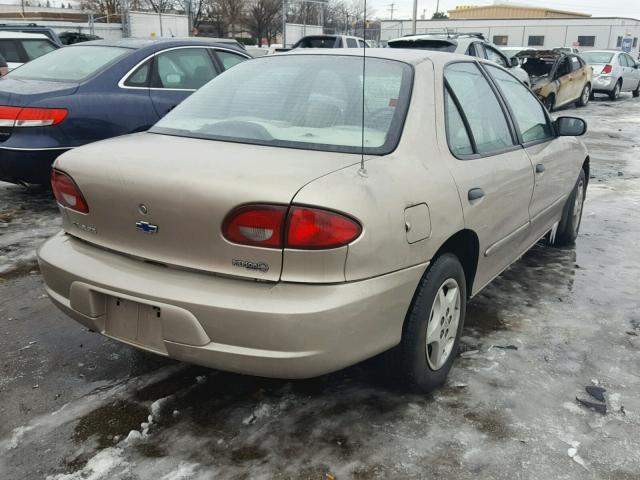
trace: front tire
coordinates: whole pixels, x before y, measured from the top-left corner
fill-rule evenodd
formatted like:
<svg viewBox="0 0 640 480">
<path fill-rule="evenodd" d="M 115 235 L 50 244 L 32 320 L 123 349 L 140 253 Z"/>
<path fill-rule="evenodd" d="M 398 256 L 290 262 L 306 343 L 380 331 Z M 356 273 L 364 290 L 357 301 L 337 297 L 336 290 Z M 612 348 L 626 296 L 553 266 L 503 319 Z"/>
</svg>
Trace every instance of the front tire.
<svg viewBox="0 0 640 480">
<path fill-rule="evenodd" d="M 591 88 L 590 84 L 586 84 L 584 88 L 583 89 L 581 96 L 576 103 L 577 108 L 578 107 L 583 107 L 587 105 L 591 97 Z"/>
<path fill-rule="evenodd" d="M 573 190 L 568 199 L 563 210 L 562 218 L 558 226 L 553 244 L 555 246 L 562 246 L 573 245 L 578 235 L 582 216 L 584 201 L 586 194 L 587 181 L 585 172 L 582 168 Z"/>
<path fill-rule="evenodd" d="M 457 257 L 448 253 L 437 258 L 420 281 L 405 321 L 401 342 L 398 348 L 395 368 L 410 389 L 419 392 L 427 393 L 444 384 L 458 351 L 459 342 L 465 318 L 466 302 L 466 283 L 464 271 Z"/>
<path fill-rule="evenodd" d="M 638 85 L 635 90 L 632 91 L 632 95 L 635 99 L 636 98 L 640 97 L 640 80 L 638 84 Z"/>
<path fill-rule="evenodd" d="M 609 94 L 609 96 L 610 100 L 614 101 L 618 99 L 620 95 L 622 86 L 621 84 L 621 80 L 618 80 L 614 88 Z"/>
</svg>

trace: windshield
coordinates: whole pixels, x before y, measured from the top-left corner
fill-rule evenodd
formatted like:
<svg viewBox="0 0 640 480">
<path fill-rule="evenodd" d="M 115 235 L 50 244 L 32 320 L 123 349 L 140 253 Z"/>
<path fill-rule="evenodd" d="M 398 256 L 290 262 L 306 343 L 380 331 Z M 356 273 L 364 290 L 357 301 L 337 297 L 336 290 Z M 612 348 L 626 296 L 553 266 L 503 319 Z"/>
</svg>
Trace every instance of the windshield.
<svg viewBox="0 0 640 480">
<path fill-rule="evenodd" d="M 432 39 L 434 40 L 424 39 L 413 40 L 407 39 L 399 39 L 388 42 L 388 47 L 392 48 L 415 49 L 422 49 L 434 51 L 447 52 L 454 53 L 456 49 L 456 43 L 448 40 L 440 40 Z"/>
<path fill-rule="evenodd" d="M 360 56 L 291 55 L 275 57 L 265 57 L 241 64 L 217 77 L 187 99 L 156 124 L 150 131 L 156 133 L 264 145 L 353 153 L 361 153 L 364 136 L 364 153 L 383 154 L 390 153 L 397 145 L 408 106 L 413 70 L 409 65 L 400 62 L 367 57 L 364 96 L 364 130 L 362 129 L 363 111 L 363 93 L 362 84 L 363 60 Z"/>
<path fill-rule="evenodd" d="M 613 53 L 607 52 L 586 52 L 581 55 L 584 60 L 585 60 L 587 64 L 606 64 L 610 63 L 613 57 Z"/>
<path fill-rule="evenodd" d="M 13 71 L 9 75 L 13 78 L 21 78 L 54 81 L 82 81 L 100 70 L 113 61 L 132 52 L 132 50 L 118 47 L 94 46 L 76 46 L 57 49 L 30 62 Z"/>
</svg>

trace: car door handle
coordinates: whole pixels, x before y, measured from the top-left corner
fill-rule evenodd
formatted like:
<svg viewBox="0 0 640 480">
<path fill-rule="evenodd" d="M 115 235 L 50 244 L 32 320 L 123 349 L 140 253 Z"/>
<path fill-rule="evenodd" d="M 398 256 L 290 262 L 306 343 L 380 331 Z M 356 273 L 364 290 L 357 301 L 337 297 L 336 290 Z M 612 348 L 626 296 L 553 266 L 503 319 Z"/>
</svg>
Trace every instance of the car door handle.
<svg viewBox="0 0 640 480">
<path fill-rule="evenodd" d="M 477 201 L 485 196 L 485 191 L 481 188 L 473 188 L 468 191 L 468 200 L 471 202 Z"/>
<path fill-rule="evenodd" d="M 537 164 L 535 168 L 536 173 L 538 173 L 539 174 L 544 172 L 545 170 L 545 168 L 543 164 Z"/>
</svg>

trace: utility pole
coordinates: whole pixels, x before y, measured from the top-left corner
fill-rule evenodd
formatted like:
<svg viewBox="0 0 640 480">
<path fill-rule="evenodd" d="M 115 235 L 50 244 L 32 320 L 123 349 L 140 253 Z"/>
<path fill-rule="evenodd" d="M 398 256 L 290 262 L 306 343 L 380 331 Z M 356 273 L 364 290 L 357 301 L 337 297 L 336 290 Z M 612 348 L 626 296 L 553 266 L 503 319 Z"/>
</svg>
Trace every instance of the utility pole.
<svg viewBox="0 0 640 480">
<path fill-rule="evenodd" d="M 386 10 L 390 11 L 390 20 L 393 20 L 393 16 L 395 4 L 393 3 L 392 3 L 388 6 L 390 7 Z"/>
<path fill-rule="evenodd" d="M 283 48 L 286 48 L 286 0 L 282 0 L 282 38 Z"/>
<path fill-rule="evenodd" d="M 416 34 L 417 24 L 417 12 L 418 8 L 417 3 L 418 5 L 418 0 L 413 0 L 413 6 L 412 27 L 412 34 L 414 35 Z"/>
<path fill-rule="evenodd" d="M 437 0 L 436 9 L 436 15 L 439 11 L 439 6 L 440 0 Z"/>
</svg>

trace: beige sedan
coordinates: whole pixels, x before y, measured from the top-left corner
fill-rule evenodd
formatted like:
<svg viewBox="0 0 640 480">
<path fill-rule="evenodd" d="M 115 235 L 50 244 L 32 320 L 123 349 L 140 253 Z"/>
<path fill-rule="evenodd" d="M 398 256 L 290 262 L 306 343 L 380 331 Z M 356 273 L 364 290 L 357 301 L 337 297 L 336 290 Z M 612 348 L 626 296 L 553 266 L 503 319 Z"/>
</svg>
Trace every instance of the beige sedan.
<svg viewBox="0 0 640 480">
<path fill-rule="evenodd" d="M 589 170 L 589 155 L 578 137 L 587 129 L 582 120 L 566 117 L 553 121 L 533 94 L 508 72 L 495 64 L 465 56 L 417 50 L 367 49 L 363 96 L 361 51 L 308 51 L 265 57 L 241 64 L 210 82 L 146 132 L 98 142 L 63 154 L 55 163 L 51 182 L 62 213 L 64 231 L 47 241 L 38 254 L 48 294 L 64 312 L 93 331 L 158 354 L 219 369 L 268 377 L 301 378 L 326 374 L 389 350 L 388 360 L 412 390 L 428 391 L 443 383 L 456 355 L 467 301 L 541 238 L 559 246 L 573 243 L 578 233 Z"/>
</svg>

